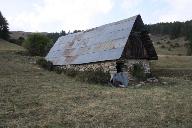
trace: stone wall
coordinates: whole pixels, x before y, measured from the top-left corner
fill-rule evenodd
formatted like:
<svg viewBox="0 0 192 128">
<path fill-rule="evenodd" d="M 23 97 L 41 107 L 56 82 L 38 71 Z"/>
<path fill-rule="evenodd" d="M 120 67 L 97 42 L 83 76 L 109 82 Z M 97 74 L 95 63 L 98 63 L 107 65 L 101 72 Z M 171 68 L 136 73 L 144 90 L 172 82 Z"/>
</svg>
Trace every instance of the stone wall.
<svg viewBox="0 0 192 128">
<path fill-rule="evenodd" d="M 149 62 L 150 61 L 146 60 L 141 59 L 143 60 L 136 59 L 138 60 L 133 59 L 131 60 L 127 60 L 126 59 L 125 64 L 127 68 L 128 73 L 129 72 L 133 66 L 135 64 L 139 64 L 143 65 L 144 69 L 144 73 L 150 73 L 150 67 Z"/>
<path fill-rule="evenodd" d="M 134 81 L 135 79 L 131 74 L 131 72 L 130 72 L 132 69 L 135 63 L 136 64 L 141 64 L 144 68 L 144 73 L 151 73 L 150 69 L 150 65 L 148 60 L 137 60 L 131 59 L 133 60 L 127 60 L 125 63 L 127 69 L 125 70 L 128 72 L 129 80 Z"/>
<path fill-rule="evenodd" d="M 68 65 L 60 66 L 60 68 L 65 69 L 72 69 L 78 71 L 84 71 L 91 70 L 95 71 L 101 69 L 103 69 L 104 72 L 110 72 L 112 78 L 113 76 L 117 71 L 116 68 L 116 61 L 105 61 L 107 62 L 92 63 L 88 64 L 76 65 Z M 146 73 L 150 73 L 150 68 L 149 61 L 147 60 L 137 60 L 131 59 L 133 60 L 127 60 L 123 61 L 125 66 L 125 69 L 122 71 L 128 72 L 130 81 L 133 78 L 130 73 L 130 71 L 133 67 L 134 64 L 139 64 L 143 65 L 144 69 L 145 74 Z"/>
<path fill-rule="evenodd" d="M 72 69 L 78 71 L 84 71 L 91 70 L 95 71 L 101 69 L 103 69 L 104 72 L 113 71 L 111 70 L 116 70 L 116 61 L 108 61 L 106 62 L 92 63 L 88 64 L 74 65 L 65 65 L 60 67 L 63 69 Z"/>
</svg>

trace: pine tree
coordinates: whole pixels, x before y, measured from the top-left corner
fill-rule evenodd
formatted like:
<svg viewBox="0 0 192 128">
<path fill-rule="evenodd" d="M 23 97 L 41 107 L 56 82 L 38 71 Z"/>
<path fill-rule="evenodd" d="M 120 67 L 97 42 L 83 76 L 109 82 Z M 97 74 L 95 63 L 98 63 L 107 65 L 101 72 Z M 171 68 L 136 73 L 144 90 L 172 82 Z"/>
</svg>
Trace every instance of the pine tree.
<svg viewBox="0 0 192 128">
<path fill-rule="evenodd" d="M 4 18 L 2 14 L 0 10 L 0 38 L 7 40 L 9 39 L 9 29 L 7 21 L 5 18 L 5 16 Z"/>
</svg>

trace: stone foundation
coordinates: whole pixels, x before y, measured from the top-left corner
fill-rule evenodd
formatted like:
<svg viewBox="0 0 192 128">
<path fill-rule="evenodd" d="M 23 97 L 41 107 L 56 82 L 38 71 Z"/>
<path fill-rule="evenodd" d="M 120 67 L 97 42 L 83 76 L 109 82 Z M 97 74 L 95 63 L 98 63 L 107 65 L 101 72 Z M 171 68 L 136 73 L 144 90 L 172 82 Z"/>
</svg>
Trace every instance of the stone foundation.
<svg viewBox="0 0 192 128">
<path fill-rule="evenodd" d="M 112 78 L 113 76 L 117 71 L 116 66 L 117 61 L 108 61 L 106 62 L 92 63 L 88 64 L 74 65 L 69 65 L 59 66 L 60 68 L 65 69 L 72 69 L 78 71 L 86 71 L 91 70 L 96 71 L 101 69 L 105 72 L 109 72 L 111 75 Z M 123 61 L 123 62 L 125 66 L 125 69 L 123 69 L 124 72 L 128 72 L 129 76 L 129 79 L 132 80 L 132 76 L 131 76 L 130 72 L 133 67 L 134 64 L 139 64 L 143 65 L 144 69 L 145 74 L 146 73 L 150 73 L 150 68 L 149 61 L 147 60 L 127 60 Z"/>
<path fill-rule="evenodd" d="M 65 65 L 60 67 L 63 69 L 72 69 L 78 71 L 85 71 L 92 70 L 94 71 L 102 69 L 104 72 L 107 72 L 116 70 L 116 61 L 109 61 L 111 62 L 106 62 L 94 63 L 88 64 L 74 65 Z"/>
</svg>

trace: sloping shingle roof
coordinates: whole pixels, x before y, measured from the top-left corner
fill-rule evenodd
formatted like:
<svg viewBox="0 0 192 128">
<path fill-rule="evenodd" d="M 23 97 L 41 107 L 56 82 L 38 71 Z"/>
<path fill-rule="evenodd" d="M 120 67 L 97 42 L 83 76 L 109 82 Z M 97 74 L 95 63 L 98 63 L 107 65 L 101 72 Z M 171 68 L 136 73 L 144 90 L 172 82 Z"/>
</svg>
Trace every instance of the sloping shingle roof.
<svg viewBox="0 0 192 128">
<path fill-rule="evenodd" d="M 121 21 L 108 24 L 95 28 L 85 31 L 60 37 L 51 49 L 46 57 L 47 60 L 52 61 L 54 65 L 61 65 L 78 64 L 82 64 L 94 62 L 104 61 L 111 60 L 115 60 L 120 58 L 122 54 L 127 41 L 132 30 L 134 24 L 136 20 L 139 15 L 132 17 Z"/>
</svg>

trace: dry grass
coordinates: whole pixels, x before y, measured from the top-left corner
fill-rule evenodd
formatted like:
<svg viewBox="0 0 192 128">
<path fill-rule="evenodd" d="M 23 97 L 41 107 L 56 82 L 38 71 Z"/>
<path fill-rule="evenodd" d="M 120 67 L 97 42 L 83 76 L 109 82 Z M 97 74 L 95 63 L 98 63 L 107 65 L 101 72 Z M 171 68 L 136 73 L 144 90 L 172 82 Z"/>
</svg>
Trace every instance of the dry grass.
<svg viewBox="0 0 192 128">
<path fill-rule="evenodd" d="M 161 55 L 180 55 L 185 56 L 187 53 L 187 49 L 184 47 L 172 48 L 170 52 L 168 49 L 169 48 L 161 48 L 161 46 L 156 46 L 155 44 L 155 48 L 158 54 Z"/>
<path fill-rule="evenodd" d="M 175 77 L 184 79 L 188 80 L 192 80 L 192 57 L 190 56 L 179 56 L 163 55 L 159 55 L 159 59 L 156 61 L 152 61 L 151 63 L 151 67 L 154 74 L 158 76 Z"/>
<path fill-rule="evenodd" d="M 159 56 L 160 55 L 180 55 L 185 56 L 187 53 L 187 48 L 185 46 L 186 43 L 188 43 L 188 41 L 186 41 L 184 37 L 182 37 L 174 39 L 170 39 L 170 37 L 166 35 L 162 36 L 164 35 L 152 35 L 150 36 L 152 40 L 154 43 L 155 48 Z M 174 48 L 169 45 L 176 45 L 174 44 L 179 44 L 179 47 L 176 47 Z M 163 45 L 166 48 L 162 48 Z M 161 44 L 158 44 L 159 43 Z"/>
<path fill-rule="evenodd" d="M 4 40 L 0 39 L 0 52 L 3 51 L 24 51 L 26 50 L 22 47 L 18 45 L 8 42 Z"/>
<path fill-rule="evenodd" d="M 78 82 L 68 77 L 51 72 L 46 71 L 31 63 L 34 62 L 34 58 L 17 55 L 13 53 L 2 53 L 0 55 L 0 104 L 0 127 L 59 127 L 137 127 L 184 127 L 188 128 L 192 127 L 192 81 L 181 80 L 172 78 L 160 78 L 164 81 L 168 81 L 168 85 L 157 84 L 140 87 L 129 87 L 126 89 L 121 89 L 103 86 L 101 85 L 92 85 Z"/>
<path fill-rule="evenodd" d="M 178 56 L 164 55 L 160 55 L 157 57 L 159 57 L 157 61 L 156 60 L 151 63 L 153 68 L 156 69 L 169 69 L 167 68 L 172 69 L 192 69 L 192 56 Z"/>
</svg>

